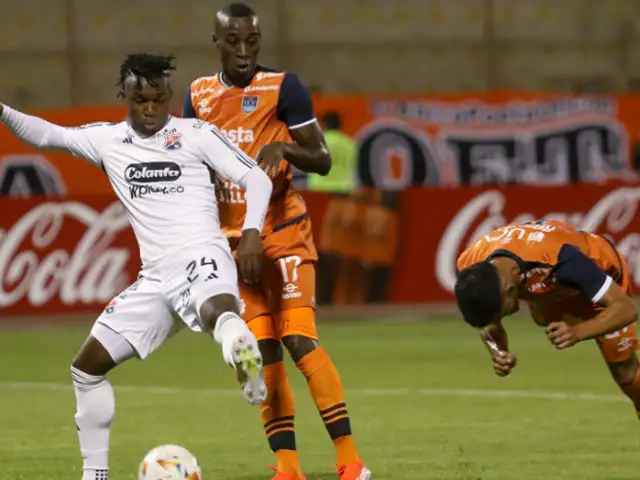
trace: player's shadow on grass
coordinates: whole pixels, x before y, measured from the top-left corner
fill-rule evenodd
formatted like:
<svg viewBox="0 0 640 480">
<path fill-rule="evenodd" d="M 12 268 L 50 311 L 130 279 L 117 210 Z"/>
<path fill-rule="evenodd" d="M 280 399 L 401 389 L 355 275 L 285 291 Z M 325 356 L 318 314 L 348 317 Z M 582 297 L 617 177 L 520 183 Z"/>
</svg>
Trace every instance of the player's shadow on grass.
<svg viewBox="0 0 640 480">
<path fill-rule="evenodd" d="M 318 474 L 314 473 L 305 473 L 307 480 L 335 480 L 336 476 L 336 473 L 322 473 Z M 252 475 L 244 475 L 246 476 L 233 477 L 237 480 L 264 480 L 264 475 L 258 475 L 260 476 Z"/>
</svg>

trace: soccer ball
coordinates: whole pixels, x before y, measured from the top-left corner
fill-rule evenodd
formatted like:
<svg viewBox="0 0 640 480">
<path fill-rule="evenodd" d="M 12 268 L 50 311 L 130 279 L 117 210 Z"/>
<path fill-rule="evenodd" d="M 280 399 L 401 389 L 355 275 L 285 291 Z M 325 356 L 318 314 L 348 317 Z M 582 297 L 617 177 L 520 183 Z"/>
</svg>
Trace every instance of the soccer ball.
<svg viewBox="0 0 640 480">
<path fill-rule="evenodd" d="M 197 460 L 194 455 L 184 448 L 176 445 L 162 445 L 151 450 L 144 458 L 140 466 L 138 480 L 202 480 L 201 470 Z"/>
</svg>

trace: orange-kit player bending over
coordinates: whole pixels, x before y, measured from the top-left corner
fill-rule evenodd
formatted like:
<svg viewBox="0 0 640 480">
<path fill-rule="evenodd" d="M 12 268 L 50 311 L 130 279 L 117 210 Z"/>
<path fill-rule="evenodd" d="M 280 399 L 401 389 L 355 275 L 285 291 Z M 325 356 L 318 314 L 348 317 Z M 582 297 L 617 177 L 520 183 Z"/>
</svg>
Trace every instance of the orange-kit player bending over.
<svg viewBox="0 0 640 480">
<path fill-rule="evenodd" d="M 315 323 L 315 268 L 317 253 L 312 239 L 311 226 L 303 199 L 291 184 L 292 177 L 291 164 L 306 172 L 327 174 L 331 166 L 331 159 L 315 117 L 309 94 L 296 75 L 262 67 L 257 63 L 261 34 L 258 18 L 253 10 L 244 4 L 231 4 L 217 12 L 214 39 L 221 58 L 222 71 L 212 76 L 199 78 L 192 83 L 185 99 L 183 115 L 208 121 L 219 127 L 228 139 L 257 160 L 272 178 L 274 185 L 271 203 L 263 231 L 264 259 L 260 284 L 249 284 L 241 280 L 240 291 L 244 304 L 244 318 L 258 339 L 263 357 L 268 396 L 262 407 L 262 421 L 269 444 L 277 458 L 276 479 L 304 479 L 296 449 L 294 429 L 294 401 L 283 362 L 283 344 L 305 377 L 323 421 L 336 449 L 339 476 L 343 480 L 368 480 L 371 474 L 360 458 L 353 438 L 342 384 L 334 364 L 319 343 Z M 217 181 L 220 219 L 233 248 L 237 246 L 246 209 L 244 193 L 238 186 L 220 177 Z"/>
<path fill-rule="evenodd" d="M 615 381 L 634 404 L 637 413 L 640 418 L 640 373 L 638 360 L 635 351 L 638 347 L 635 322 L 637 318 L 636 304 L 631 297 L 630 281 L 625 261 L 610 241 L 599 235 L 582 231 L 564 223 L 552 221 L 540 221 L 509 225 L 483 236 L 459 256 L 457 264 L 458 274 L 455 290 L 458 305 L 467 323 L 480 329 L 480 335 L 490 352 L 495 373 L 500 376 L 508 375 L 515 366 L 516 358 L 509 350 L 506 332 L 501 323 L 501 318 L 517 312 L 520 299 L 528 303 L 534 321 L 545 328 L 548 339 L 558 349 L 565 349 L 579 342 L 595 339 Z"/>
</svg>

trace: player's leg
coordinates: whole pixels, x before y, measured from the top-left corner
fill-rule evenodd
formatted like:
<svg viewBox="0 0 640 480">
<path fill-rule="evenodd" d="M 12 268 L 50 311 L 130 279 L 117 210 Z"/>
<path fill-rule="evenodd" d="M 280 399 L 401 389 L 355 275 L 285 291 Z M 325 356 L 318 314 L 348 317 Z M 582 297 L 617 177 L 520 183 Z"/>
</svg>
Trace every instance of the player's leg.
<svg viewBox="0 0 640 480">
<path fill-rule="evenodd" d="M 612 376 L 614 380 L 633 404 L 638 418 L 640 419 L 640 366 L 636 352 L 638 345 L 638 341 L 636 333 L 636 324 L 634 323 L 617 332 L 601 337 L 596 340 L 599 347 L 606 361 Z"/>
<path fill-rule="evenodd" d="M 77 403 L 75 418 L 83 464 L 83 480 L 107 480 L 110 428 L 115 412 L 115 399 L 113 389 L 107 378 L 107 374 L 116 366 L 133 357 L 144 358 L 161 345 L 174 331 L 172 320 L 159 292 L 152 283 L 141 280 L 112 300 L 93 327 L 89 336 L 74 359 L 71 366 L 71 375 Z"/>
<path fill-rule="evenodd" d="M 310 391 L 328 433 L 334 444 L 336 451 L 336 457 L 341 479 L 366 480 L 370 478 L 370 471 L 366 468 L 359 455 L 353 435 L 343 387 L 338 371 L 328 354 L 319 343 L 315 331 L 310 327 L 315 324 L 315 310 L 309 306 L 282 311 L 280 321 L 287 326 L 283 334 L 282 341 L 298 368 L 305 377 Z"/>
<path fill-rule="evenodd" d="M 85 342 L 71 365 L 71 375 L 77 403 L 75 418 L 83 464 L 83 480 L 106 480 L 108 476 L 108 465 L 110 428 L 115 412 L 115 399 L 113 389 L 107 378 L 107 374 L 117 365 L 100 341 L 90 335 Z"/>
<path fill-rule="evenodd" d="M 263 361 L 256 338 L 240 315 L 238 296 L 233 294 L 205 294 L 204 299 L 198 306 L 199 317 L 205 330 L 211 333 L 216 341 L 221 345 L 224 360 L 235 369 L 238 381 L 242 387 L 245 398 L 252 404 L 260 404 L 266 399 L 267 391 L 263 374 Z"/>
<path fill-rule="evenodd" d="M 261 286 L 251 286 L 240 282 L 240 292 L 244 305 L 243 315 L 251 330 L 257 338 L 264 365 L 264 378 L 267 389 L 267 397 L 261 407 L 261 417 L 265 434 L 268 440 L 270 447 L 277 459 L 276 474 L 275 479 L 304 479 L 296 446 L 295 431 L 295 404 L 287 373 L 283 361 L 283 348 L 275 329 L 264 292 Z"/>
<path fill-rule="evenodd" d="M 240 315 L 240 302 L 236 264 L 227 245 L 212 244 L 193 248 L 171 260 L 171 268 L 165 268 L 163 274 L 165 281 L 165 295 L 173 310 L 192 330 L 208 332 L 217 343 L 221 345 L 224 361 L 234 368 L 245 397 L 251 404 L 260 404 L 266 397 L 266 389 L 263 378 L 262 359 L 256 338 Z"/>
<path fill-rule="evenodd" d="M 306 379 L 311 393 L 327 430 L 335 446 L 340 478 L 346 480 L 368 480 L 372 474 L 360 458 L 353 436 L 342 383 L 338 371 L 327 353 L 319 343 L 315 323 L 315 309 L 312 305 L 315 287 L 315 271 L 313 262 L 305 262 L 294 256 L 283 259 L 287 270 L 281 269 L 282 281 L 280 310 L 277 317 L 277 324 L 281 329 L 282 342 Z"/>
</svg>

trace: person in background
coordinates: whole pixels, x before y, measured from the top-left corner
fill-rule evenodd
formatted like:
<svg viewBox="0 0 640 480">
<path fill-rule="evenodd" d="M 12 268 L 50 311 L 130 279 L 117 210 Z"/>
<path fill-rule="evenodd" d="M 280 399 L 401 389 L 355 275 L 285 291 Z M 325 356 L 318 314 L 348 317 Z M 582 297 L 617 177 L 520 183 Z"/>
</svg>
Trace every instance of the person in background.
<svg viewBox="0 0 640 480">
<path fill-rule="evenodd" d="M 398 192 L 384 192 L 373 186 L 357 186 L 356 174 L 360 158 L 357 142 L 342 130 L 342 120 L 338 112 L 331 111 L 326 113 L 322 119 L 326 143 L 333 160 L 331 172 L 326 177 L 310 174 L 308 178 L 308 190 L 330 193 L 331 197 L 322 224 L 319 245 L 319 257 L 317 275 L 317 302 L 321 305 L 348 305 L 384 302 L 387 296 L 390 276 L 398 247 L 399 221 L 397 213 Z"/>
<path fill-rule="evenodd" d="M 319 191 L 345 195 L 351 194 L 355 187 L 355 172 L 357 164 L 357 146 L 355 141 L 348 135 L 341 130 L 342 126 L 341 116 L 337 112 L 331 111 L 324 115 L 322 122 L 326 144 L 332 157 L 332 167 L 329 173 L 324 176 L 313 174 L 309 174 L 308 185 L 309 189 L 315 191 Z"/>
<path fill-rule="evenodd" d="M 334 294 L 338 288 L 337 284 L 338 272 L 348 260 L 349 254 L 348 250 L 349 240 L 358 228 L 356 223 L 357 207 L 354 201 L 350 198 L 356 187 L 355 177 L 358 157 L 356 142 L 348 135 L 342 131 L 342 120 L 339 112 L 329 111 L 321 119 L 327 147 L 332 157 L 332 168 L 329 174 L 325 176 L 310 174 L 307 179 L 307 187 L 310 191 L 329 193 L 331 197 L 323 222 L 319 244 L 319 255 L 317 275 L 317 302 L 321 305 L 334 303 Z"/>
</svg>

